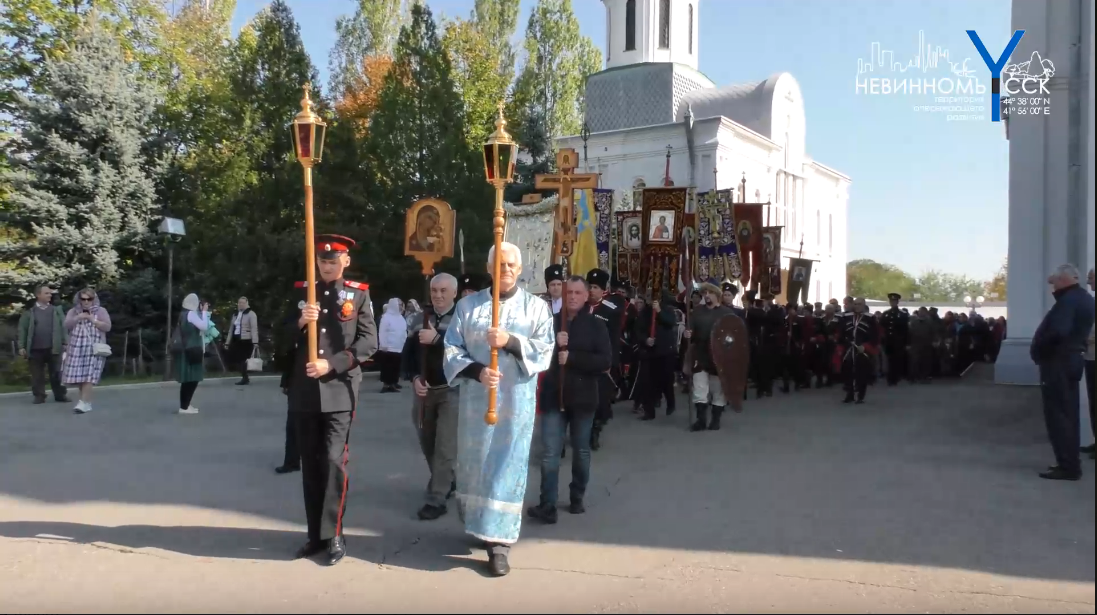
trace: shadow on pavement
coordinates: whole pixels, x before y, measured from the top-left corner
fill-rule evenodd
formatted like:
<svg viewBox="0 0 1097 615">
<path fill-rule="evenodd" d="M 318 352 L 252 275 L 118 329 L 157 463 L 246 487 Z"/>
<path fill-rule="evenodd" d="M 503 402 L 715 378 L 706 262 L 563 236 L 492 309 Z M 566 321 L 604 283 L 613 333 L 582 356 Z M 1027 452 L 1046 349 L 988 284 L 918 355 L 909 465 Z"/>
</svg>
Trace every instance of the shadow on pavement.
<svg viewBox="0 0 1097 615">
<path fill-rule="evenodd" d="M 585 516 L 562 515 L 558 526 L 524 524 L 521 543 L 537 540 L 688 550 L 704 559 L 706 553 L 746 553 L 929 566 L 1092 583 L 1095 577 L 1093 464 L 1087 461 L 1081 483 L 1051 483 L 1035 478 L 1050 459 L 1037 390 L 943 381 L 930 386 L 873 387 L 864 406 L 842 405 L 840 390 L 807 391 L 748 403 L 743 415 L 726 415 L 722 431 L 688 434 L 684 397 L 675 416 L 641 424 L 622 403 L 604 435 L 604 448 L 595 454 Z M 194 403 L 203 410 L 196 416 L 174 416 L 175 388 L 98 392 L 95 413 L 76 417 L 62 405 L 32 406 L 28 400 L 0 399 L 0 494 L 52 504 L 107 502 L 121 504 L 187 506 L 240 513 L 303 524 L 300 475 L 275 476 L 272 469 L 281 463 L 285 401 L 273 382 L 242 387 L 200 387 Z M 426 570 L 471 566 L 478 570 L 485 554 L 471 550 L 453 513 L 429 524 L 415 519 L 428 476 L 409 417 L 410 393 L 377 395 L 377 381 L 367 379 L 351 438 L 350 491 L 345 522 L 350 534 L 360 529 L 380 537 L 349 537 L 351 558 Z M 289 557 L 304 538 L 303 532 L 195 527 L 121 526 L 39 523 L 0 510 L 0 535 L 25 538 L 48 533 L 135 548 L 154 547 L 194 556 L 276 560 Z M 536 436 L 526 504 L 536 504 L 539 482 Z M 570 453 L 560 477 L 563 506 L 566 502 Z M 155 517 L 165 523 L 185 522 L 185 512 L 169 518 Z M 106 513 L 93 522 L 111 525 Z"/>
</svg>

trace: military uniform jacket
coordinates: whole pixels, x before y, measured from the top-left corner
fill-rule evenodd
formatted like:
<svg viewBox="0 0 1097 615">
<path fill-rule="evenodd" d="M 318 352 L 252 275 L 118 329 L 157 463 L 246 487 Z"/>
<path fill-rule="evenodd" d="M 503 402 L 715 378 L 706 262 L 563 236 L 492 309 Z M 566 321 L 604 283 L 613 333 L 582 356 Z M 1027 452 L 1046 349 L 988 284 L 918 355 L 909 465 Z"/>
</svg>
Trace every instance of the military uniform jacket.
<svg viewBox="0 0 1097 615">
<path fill-rule="evenodd" d="M 884 342 L 890 345 L 895 345 L 904 346 L 908 344 L 909 326 L 909 316 L 897 308 L 892 308 L 881 315 L 881 323 L 884 333 Z"/>
<path fill-rule="evenodd" d="M 861 315 L 852 314 L 843 319 L 841 342 L 849 350 L 853 344 L 864 347 L 869 346 L 865 351 L 872 352 L 871 346 L 876 343 L 876 321 L 871 315 Z M 848 350 L 846 356 L 850 356 Z"/>
<path fill-rule="evenodd" d="M 624 315 L 623 306 L 609 299 L 603 299 L 600 303 L 588 308 L 592 314 L 605 324 L 610 339 L 613 362 L 613 367 L 618 367 L 620 363 L 621 333 Z"/>
<path fill-rule="evenodd" d="M 290 412 L 320 412 L 327 413 L 352 411 L 356 409 L 362 372 L 360 365 L 376 352 L 378 345 L 377 329 L 368 292 L 368 285 L 353 281 L 337 280 L 331 283 L 317 281 L 316 295 L 321 312 L 318 321 L 318 359 L 327 360 L 332 369 L 320 379 L 307 377 L 305 369 L 308 359 L 307 327 L 298 329 L 298 324 L 307 296 L 307 283 L 297 282 L 295 302 L 287 317 L 287 323 L 297 347 L 290 380 L 289 407 Z"/>
</svg>

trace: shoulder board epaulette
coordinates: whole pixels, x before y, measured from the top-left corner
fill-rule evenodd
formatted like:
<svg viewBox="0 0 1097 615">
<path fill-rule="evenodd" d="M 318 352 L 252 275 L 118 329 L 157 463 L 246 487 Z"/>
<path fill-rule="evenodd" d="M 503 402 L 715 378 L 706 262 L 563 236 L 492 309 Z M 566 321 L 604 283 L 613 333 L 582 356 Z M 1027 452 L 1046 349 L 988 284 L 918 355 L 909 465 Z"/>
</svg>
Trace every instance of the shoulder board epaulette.
<svg viewBox="0 0 1097 615">
<path fill-rule="evenodd" d="M 368 290 L 369 287 L 368 284 L 352 281 L 345 281 L 345 286 L 361 290 Z"/>
<path fill-rule="evenodd" d="M 299 281 L 294 284 L 295 288 L 306 288 L 308 284 L 307 281 Z"/>
<path fill-rule="evenodd" d="M 618 307 L 616 304 L 605 299 L 603 299 L 602 303 L 606 305 L 612 309 L 618 309 Z"/>
</svg>

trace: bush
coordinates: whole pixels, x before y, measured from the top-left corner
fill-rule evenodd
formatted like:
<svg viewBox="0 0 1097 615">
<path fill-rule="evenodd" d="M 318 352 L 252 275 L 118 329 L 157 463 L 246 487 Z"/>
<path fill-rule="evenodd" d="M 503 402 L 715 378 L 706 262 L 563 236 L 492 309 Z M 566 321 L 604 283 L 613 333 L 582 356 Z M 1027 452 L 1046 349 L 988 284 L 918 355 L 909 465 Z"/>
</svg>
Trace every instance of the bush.
<svg viewBox="0 0 1097 615">
<path fill-rule="evenodd" d="M 0 359 L 0 384 L 7 385 L 29 385 L 31 381 L 29 362 L 21 357 L 14 359 Z"/>
</svg>

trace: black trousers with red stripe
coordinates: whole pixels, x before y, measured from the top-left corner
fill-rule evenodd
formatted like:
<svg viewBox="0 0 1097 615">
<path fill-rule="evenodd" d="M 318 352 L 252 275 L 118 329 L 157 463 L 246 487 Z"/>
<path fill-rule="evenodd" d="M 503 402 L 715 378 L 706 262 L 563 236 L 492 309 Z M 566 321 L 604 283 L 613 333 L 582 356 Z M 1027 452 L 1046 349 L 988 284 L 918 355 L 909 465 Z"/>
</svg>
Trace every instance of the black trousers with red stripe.
<svg viewBox="0 0 1097 615">
<path fill-rule="evenodd" d="M 311 412 L 295 413 L 298 446 L 301 454 L 301 468 L 309 541 L 326 541 L 342 534 L 342 523 L 349 486 L 347 467 L 349 459 L 349 441 L 353 412 L 316 413 Z"/>
</svg>

